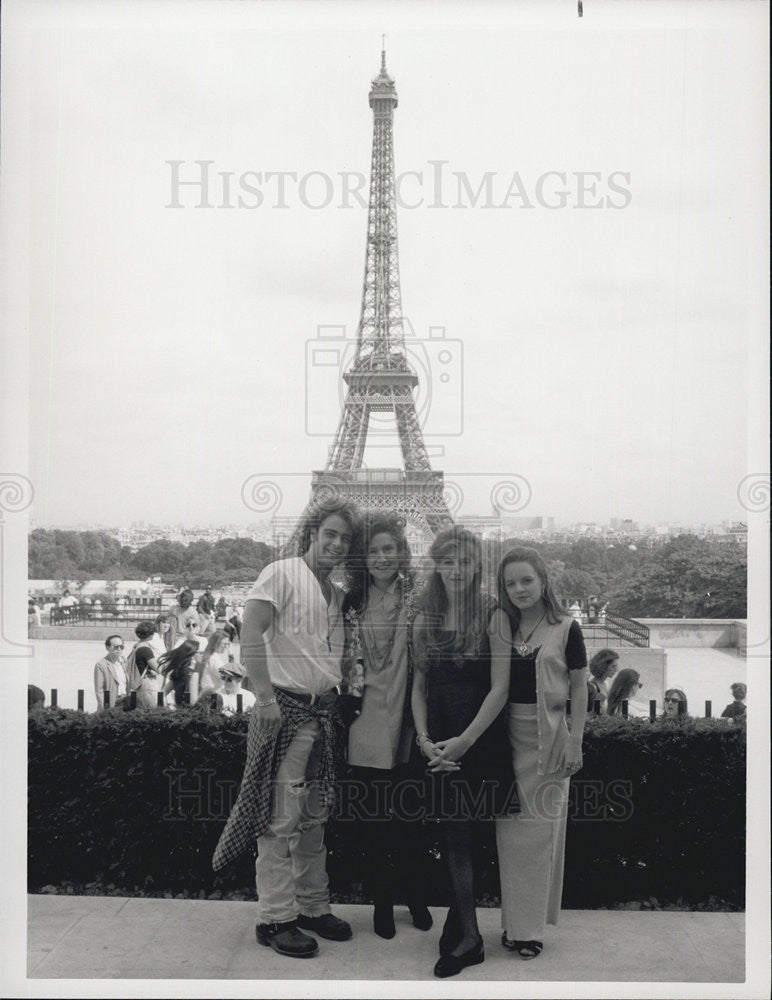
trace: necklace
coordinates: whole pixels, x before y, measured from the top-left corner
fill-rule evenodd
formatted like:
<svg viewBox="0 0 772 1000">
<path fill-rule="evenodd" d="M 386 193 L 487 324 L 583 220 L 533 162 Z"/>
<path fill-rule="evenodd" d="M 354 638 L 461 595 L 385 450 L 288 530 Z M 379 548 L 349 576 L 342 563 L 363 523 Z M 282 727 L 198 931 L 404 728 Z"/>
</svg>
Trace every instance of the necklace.
<svg viewBox="0 0 772 1000">
<path fill-rule="evenodd" d="M 515 647 L 519 655 L 524 658 L 531 655 L 533 651 L 528 643 L 541 623 L 544 619 L 546 615 L 546 609 L 540 619 L 526 637 L 523 634 L 520 626 L 518 626 L 518 632 L 521 637 L 521 643 Z"/>
</svg>

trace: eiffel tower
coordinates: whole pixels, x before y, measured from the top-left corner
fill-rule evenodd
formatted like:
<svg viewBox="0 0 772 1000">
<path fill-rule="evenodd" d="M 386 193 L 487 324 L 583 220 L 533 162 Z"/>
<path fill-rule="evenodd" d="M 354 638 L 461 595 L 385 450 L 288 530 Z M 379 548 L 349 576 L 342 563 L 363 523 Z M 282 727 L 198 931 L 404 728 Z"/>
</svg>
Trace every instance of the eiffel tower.
<svg viewBox="0 0 772 1000">
<path fill-rule="evenodd" d="M 343 376 L 347 390 L 339 425 L 323 471 L 313 471 L 310 506 L 332 496 L 353 501 L 363 512 L 394 510 L 421 535 L 428 538 L 451 519 L 443 493 L 444 473 L 433 471 L 423 439 L 413 393 L 419 381 L 406 356 L 399 272 L 393 142 L 393 113 L 398 101 L 394 80 L 387 74 L 384 48 L 379 75 L 373 80 L 368 99 L 374 118 L 365 272 L 355 354 L 351 367 Z M 394 414 L 404 468 L 362 468 L 371 414 L 387 412 Z"/>
</svg>

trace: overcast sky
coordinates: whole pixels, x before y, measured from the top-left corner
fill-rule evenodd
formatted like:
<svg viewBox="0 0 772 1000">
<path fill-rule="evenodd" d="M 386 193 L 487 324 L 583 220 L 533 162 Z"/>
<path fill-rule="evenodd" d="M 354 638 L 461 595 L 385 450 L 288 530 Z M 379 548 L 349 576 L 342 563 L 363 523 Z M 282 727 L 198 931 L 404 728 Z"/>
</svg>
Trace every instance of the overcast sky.
<svg viewBox="0 0 772 1000">
<path fill-rule="evenodd" d="M 423 380 L 417 401 L 435 466 L 464 491 L 462 513 L 488 514 L 491 483 L 523 476 L 532 494 L 526 512 L 576 520 L 709 521 L 745 517 L 735 491 L 747 470 L 749 372 L 753 373 L 751 258 L 766 220 L 766 9 L 764 4 L 600 4 L 587 0 L 581 21 L 572 2 L 505 8 L 476 4 L 475 27 L 426 7 L 346 5 L 347 28 L 334 5 L 187 3 L 25 5 L 28 55 L 4 83 L 28 111 L 29 206 L 29 237 L 30 465 L 37 523 L 248 522 L 258 517 L 242 501 L 242 484 L 251 476 L 274 480 L 283 497 L 280 515 L 294 516 L 305 501 L 312 469 L 322 468 L 340 410 L 335 369 L 309 363 L 318 333 L 352 337 L 360 309 L 367 213 L 355 189 L 368 193 L 372 130 L 368 91 L 380 63 L 381 31 L 386 31 L 387 67 L 396 81 L 395 158 L 403 204 L 398 211 L 403 308 L 416 336 L 410 352 Z M 396 465 L 393 449 L 368 449 L 369 465 Z M 432 328 L 444 328 L 448 354 L 424 342 Z M 200 179 L 199 161 L 208 161 L 208 191 L 174 182 Z"/>
</svg>

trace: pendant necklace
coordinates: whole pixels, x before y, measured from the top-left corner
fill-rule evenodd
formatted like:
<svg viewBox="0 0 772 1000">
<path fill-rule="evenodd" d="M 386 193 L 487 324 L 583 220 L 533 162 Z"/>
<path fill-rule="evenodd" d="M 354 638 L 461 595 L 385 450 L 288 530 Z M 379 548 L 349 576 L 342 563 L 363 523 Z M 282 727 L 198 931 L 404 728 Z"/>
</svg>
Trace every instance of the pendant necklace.
<svg viewBox="0 0 772 1000">
<path fill-rule="evenodd" d="M 539 626 L 546 616 L 546 609 L 540 619 L 529 633 L 528 636 L 523 636 L 523 634 L 520 626 L 518 626 L 518 632 L 520 635 L 522 641 L 515 648 L 518 654 L 524 658 L 530 656 L 533 652 L 532 648 L 528 645 L 529 641 L 532 637 Z"/>
</svg>

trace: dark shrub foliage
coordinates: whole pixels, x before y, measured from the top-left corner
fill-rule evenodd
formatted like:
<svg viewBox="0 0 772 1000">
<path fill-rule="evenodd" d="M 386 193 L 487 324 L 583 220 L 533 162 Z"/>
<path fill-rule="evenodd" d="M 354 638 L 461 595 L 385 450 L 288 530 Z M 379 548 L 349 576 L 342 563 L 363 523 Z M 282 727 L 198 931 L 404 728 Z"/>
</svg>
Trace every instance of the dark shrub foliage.
<svg viewBox="0 0 772 1000">
<path fill-rule="evenodd" d="M 207 893 L 253 890 L 253 859 L 247 856 L 228 871 L 215 875 L 211 869 L 212 853 L 237 792 L 243 768 L 247 718 L 230 718 L 193 709 L 123 711 L 119 707 L 98 716 L 51 708 L 33 714 L 29 720 L 29 890 L 65 881 L 110 884 L 126 891 Z M 569 908 L 606 906 L 620 901 L 655 898 L 660 902 L 695 904 L 714 896 L 740 908 L 744 901 L 745 831 L 745 725 L 705 719 L 674 722 L 589 718 L 585 736 L 585 767 L 572 782 L 563 904 Z M 332 821 L 327 834 L 331 888 L 336 896 L 356 901 L 361 883 L 361 848 L 367 825 Z M 493 824 L 477 823 L 478 897 L 491 903 L 499 892 Z M 436 824 L 427 824 L 427 861 L 433 904 L 446 902 L 440 831 Z"/>
</svg>

